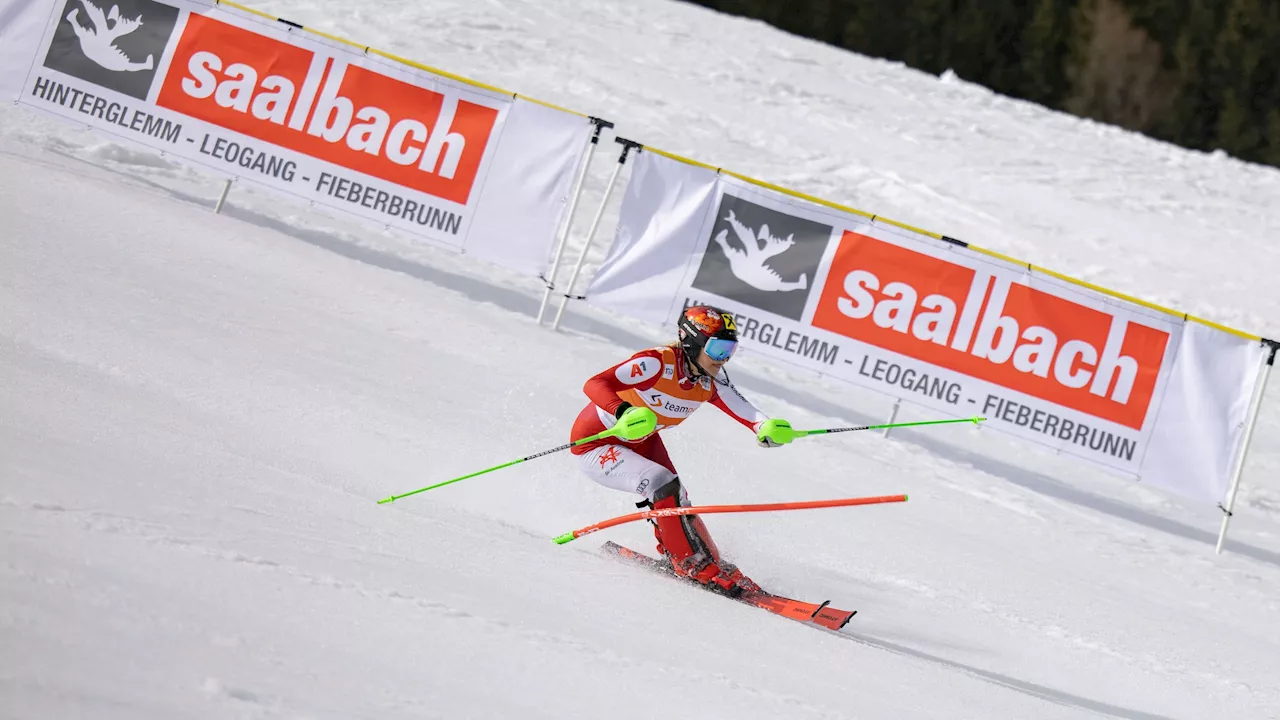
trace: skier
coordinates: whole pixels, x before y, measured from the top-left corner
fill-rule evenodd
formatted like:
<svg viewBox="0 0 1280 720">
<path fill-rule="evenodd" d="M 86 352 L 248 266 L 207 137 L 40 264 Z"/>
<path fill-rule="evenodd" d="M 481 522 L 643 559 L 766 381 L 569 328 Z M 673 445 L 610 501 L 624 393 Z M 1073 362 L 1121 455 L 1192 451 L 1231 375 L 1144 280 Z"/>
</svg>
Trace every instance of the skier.
<svg viewBox="0 0 1280 720">
<path fill-rule="evenodd" d="M 640 494 L 646 498 L 639 504 L 657 509 L 689 506 L 688 495 L 657 431 L 678 425 L 704 402 L 710 402 L 755 433 L 760 447 L 778 447 L 791 441 L 790 426 L 785 420 L 769 419 L 738 392 L 721 370 L 737 348 L 737 330 L 732 314 L 703 305 L 687 307 L 678 322 L 678 343 L 644 350 L 588 379 L 583 389 L 591 402 L 579 413 L 571 432 L 575 441 L 616 426 L 621 434 L 571 448 L 583 471 L 593 480 L 609 488 Z M 723 560 L 702 519 L 695 515 L 659 517 L 653 520 L 658 551 L 670 561 L 675 572 L 733 597 L 761 589 L 733 565 Z"/>
</svg>

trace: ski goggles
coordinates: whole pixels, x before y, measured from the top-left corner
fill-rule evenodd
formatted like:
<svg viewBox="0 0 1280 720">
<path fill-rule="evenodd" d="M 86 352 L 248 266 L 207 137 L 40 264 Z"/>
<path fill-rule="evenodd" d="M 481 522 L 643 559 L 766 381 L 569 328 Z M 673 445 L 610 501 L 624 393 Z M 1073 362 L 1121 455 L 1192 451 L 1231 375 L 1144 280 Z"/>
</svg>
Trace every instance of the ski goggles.
<svg viewBox="0 0 1280 720">
<path fill-rule="evenodd" d="M 724 362 L 730 359 L 733 355 L 738 345 L 738 341 L 719 338 L 709 338 L 702 349 L 707 358 L 716 362 Z"/>
</svg>

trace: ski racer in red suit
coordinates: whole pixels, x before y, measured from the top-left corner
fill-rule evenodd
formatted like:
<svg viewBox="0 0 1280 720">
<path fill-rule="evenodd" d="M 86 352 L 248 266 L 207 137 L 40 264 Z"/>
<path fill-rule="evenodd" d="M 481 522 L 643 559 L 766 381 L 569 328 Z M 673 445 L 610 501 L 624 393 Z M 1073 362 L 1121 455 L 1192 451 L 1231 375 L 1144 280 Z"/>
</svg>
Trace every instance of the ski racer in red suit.
<svg viewBox="0 0 1280 720">
<path fill-rule="evenodd" d="M 582 470 L 593 480 L 605 486 L 642 495 L 655 510 L 690 505 L 686 492 L 657 430 L 677 426 L 705 402 L 709 402 L 757 434 L 757 443 L 763 447 L 777 447 L 790 441 L 788 432 L 773 433 L 771 429 L 775 424 L 790 428 L 786 421 L 770 420 L 738 392 L 721 369 L 737 349 L 737 329 L 732 315 L 709 306 L 687 307 L 678 322 L 679 342 L 644 350 L 588 379 L 583 389 L 591 402 L 579 413 L 571 432 L 575 441 L 647 415 L 650 422 L 656 415 L 656 430 L 634 441 L 611 437 L 572 447 Z M 695 515 L 659 517 L 653 521 L 659 550 L 670 561 L 675 572 L 731 596 L 760 590 L 758 586 L 733 565 L 723 560 L 702 519 Z"/>
</svg>

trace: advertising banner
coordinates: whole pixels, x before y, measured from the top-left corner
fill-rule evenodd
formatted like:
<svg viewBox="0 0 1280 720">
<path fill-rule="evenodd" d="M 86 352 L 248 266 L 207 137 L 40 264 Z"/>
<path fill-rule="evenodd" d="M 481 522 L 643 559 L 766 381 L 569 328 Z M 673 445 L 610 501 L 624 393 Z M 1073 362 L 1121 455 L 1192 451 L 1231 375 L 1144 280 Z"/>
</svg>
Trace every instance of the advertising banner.
<svg viewBox="0 0 1280 720">
<path fill-rule="evenodd" d="M 259 184 L 356 215 L 534 275 L 544 269 L 590 129 L 589 118 L 446 77 L 280 22 L 223 6 L 177 0 L 36 0 L 15 3 L 0 14 L 0 60 L 4 78 L 0 90 L 18 102 Z"/>
<path fill-rule="evenodd" d="M 1251 394 L 1266 350 L 1260 343 L 1105 293 L 894 224 L 810 200 L 650 151 L 638 157 L 625 197 L 614 245 L 587 292 L 589 302 L 654 323 L 670 323 L 690 304 L 709 302 L 735 313 L 745 349 L 876 390 L 956 417 L 983 416 L 990 427 L 1078 456 L 1201 500 L 1220 501 L 1228 484 Z"/>
</svg>

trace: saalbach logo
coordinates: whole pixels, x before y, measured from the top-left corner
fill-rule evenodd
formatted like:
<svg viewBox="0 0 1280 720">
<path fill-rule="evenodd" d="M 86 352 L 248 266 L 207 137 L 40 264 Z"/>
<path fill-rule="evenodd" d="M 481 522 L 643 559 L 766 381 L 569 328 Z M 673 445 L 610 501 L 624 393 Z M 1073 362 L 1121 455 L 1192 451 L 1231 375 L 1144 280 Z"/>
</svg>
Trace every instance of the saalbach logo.
<svg viewBox="0 0 1280 720">
<path fill-rule="evenodd" d="M 155 77 L 156 69 L 172 34 L 179 12 L 177 8 L 148 0 L 67 0 L 60 12 L 59 20 L 44 61 L 46 67 L 144 101 Z"/>
<path fill-rule="evenodd" d="M 501 101 L 485 99 L 486 105 L 468 91 L 439 86 L 429 80 L 409 81 L 363 66 L 364 61 L 315 43 L 296 44 L 264 35 L 196 13 L 190 14 L 170 58 L 170 68 L 155 99 L 157 106 L 340 166 L 465 206 L 482 181 L 479 172 L 500 114 Z"/>
<path fill-rule="evenodd" d="M 794 320 L 800 320 L 815 279 L 815 275 L 832 233 L 832 227 L 777 211 L 725 193 L 722 196 L 708 244 L 692 287 Z"/>
</svg>

